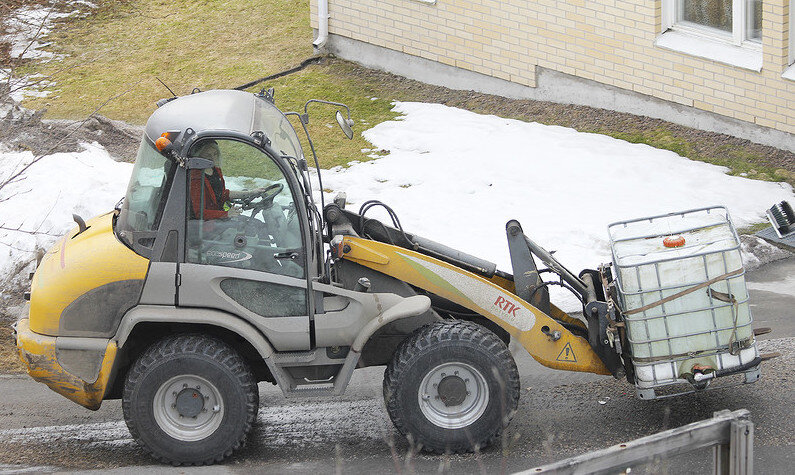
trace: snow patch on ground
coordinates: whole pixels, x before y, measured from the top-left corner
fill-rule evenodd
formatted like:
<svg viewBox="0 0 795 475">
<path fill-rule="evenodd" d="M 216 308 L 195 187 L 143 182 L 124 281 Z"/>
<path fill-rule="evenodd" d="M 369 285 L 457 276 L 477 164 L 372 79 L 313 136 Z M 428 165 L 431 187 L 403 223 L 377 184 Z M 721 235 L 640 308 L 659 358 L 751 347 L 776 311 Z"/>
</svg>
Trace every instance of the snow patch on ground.
<svg viewBox="0 0 795 475">
<path fill-rule="evenodd" d="M 781 294 L 785 295 L 792 294 L 795 287 L 795 275 L 789 275 L 783 281 L 763 282 L 747 282 L 747 289 L 760 290 L 768 292 Z"/>
<path fill-rule="evenodd" d="M 29 167 L 19 178 L 0 189 L 0 239 L 0 288 L 5 289 L 6 279 L 12 278 L 33 260 L 38 249 L 47 250 L 56 239 L 75 226 L 71 213 L 76 213 L 87 219 L 112 209 L 116 202 L 123 196 L 132 168 L 132 164 L 115 162 L 103 147 L 95 144 L 83 144 L 85 151 L 73 153 L 58 153 L 45 156 Z M 0 184 L 36 159 L 31 152 L 11 152 L 0 150 Z"/>
<path fill-rule="evenodd" d="M 123 441 L 130 444 L 134 442 L 124 422 L 120 421 L 40 427 L 0 430 L 0 441 L 7 443 L 39 443 L 44 444 L 66 439 L 73 442 L 116 443 Z"/>
<path fill-rule="evenodd" d="M 437 104 L 397 103 L 394 110 L 405 115 L 398 120 L 384 122 L 363 133 L 376 150 L 389 150 L 389 156 L 323 172 L 324 188 L 336 191 L 326 195 L 328 203 L 338 191 L 346 191 L 351 210 L 370 199 L 380 199 L 395 210 L 408 231 L 497 263 L 501 270 L 511 271 L 504 224 L 511 218 L 519 219 L 527 236 L 549 250 L 557 250 L 556 257 L 574 273 L 610 261 L 607 224 L 631 218 L 720 204 L 727 205 L 738 228 L 764 220 L 764 212 L 772 203 L 795 198 L 790 185 L 726 176 L 724 168 L 682 158 L 674 153 L 595 134 L 580 133 L 572 129 L 481 115 Z M 10 230 L 0 230 L 0 276 L 26 275 L 25 266 L 34 259 L 36 249 L 48 249 L 57 238 L 73 226 L 72 212 L 87 218 L 108 211 L 123 196 L 133 166 L 114 161 L 102 147 L 86 144 L 81 152 L 51 154 L 29 168 L 22 179 L 0 190 L 0 225 Z M 33 153 L 4 151 L 0 145 L 0 182 L 34 159 Z M 751 238 L 744 240 L 745 260 L 752 267 L 767 261 L 777 250 Z M 553 288 L 553 301 L 566 310 L 577 310 L 580 304 L 566 292 Z M 388 222 L 387 217 L 376 209 L 372 216 Z"/>
<path fill-rule="evenodd" d="M 0 68 L 0 84 L 4 84 L 8 89 L 8 94 L 10 98 L 19 103 L 27 97 L 46 97 L 52 92 L 46 89 L 56 84 L 40 74 L 34 74 L 20 78 L 12 76 L 9 70 Z M 0 118 L 3 117 L 2 109 L 7 107 L 4 103 L 0 108 Z"/>
<path fill-rule="evenodd" d="M 0 36 L 0 43 L 9 43 L 9 54 L 12 61 L 33 60 L 41 62 L 46 62 L 63 59 L 64 55 L 54 53 L 45 49 L 51 45 L 46 39 L 47 35 L 51 32 L 56 20 L 81 15 L 85 15 L 87 10 L 96 9 L 96 5 L 88 1 L 82 0 L 53 1 L 48 5 L 24 6 L 9 13 L 1 21 L 6 31 L 5 35 Z M 5 83 L 9 86 L 11 97 L 20 102 L 25 97 L 46 97 L 51 91 L 45 90 L 55 83 L 44 79 L 42 75 L 36 74 L 24 77 L 16 77 L 11 69 L 0 68 L 0 83 Z"/>
<path fill-rule="evenodd" d="M 610 261 L 607 225 L 617 221 L 714 205 L 727 205 L 737 228 L 764 221 L 764 211 L 773 203 L 794 198 L 792 187 L 785 183 L 764 182 L 726 175 L 726 168 L 686 159 L 674 153 L 597 134 L 581 133 L 568 128 L 481 115 L 439 104 L 395 103 L 394 111 L 404 115 L 397 120 L 386 121 L 362 133 L 374 148 L 390 151 L 388 156 L 364 163 L 353 162 L 348 168 L 338 167 L 322 174 L 324 187 L 335 191 L 326 195 L 327 202 L 339 191 L 346 191 L 350 208 L 356 210 L 365 200 L 379 199 L 394 209 L 408 231 L 497 263 L 501 270 L 512 271 L 504 227 L 508 219 L 518 219 L 527 235 L 544 248 L 557 251 L 555 257 L 575 273 Z M 580 305 L 566 292 L 553 288 L 553 301 L 572 311 Z M 387 216 L 374 210 L 373 216 L 389 223 Z"/>
<path fill-rule="evenodd" d="M 259 426 L 263 434 L 263 442 L 270 447 L 294 446 L 305 447 L 312 447 L 329 440 L 329 434 L 335 434 L 339 438 L 364 438 L 375 441 L 385 441 L 391 436 L 393 429 L 382 403 L 379 399 L 367 399 L 369 400 L 303 402 L 298 405 L 288 404 L 277 406 L 270 406 L 258 414 Z"/>
<path fill-rule="evenodd" d="M 8 42 L 10 46 L 10 55 L 13 59 L 46 60 L 59 59 L 63 56 L 44 50 L 50 43 L 46 41 L 46 37 L 51 31 L 56 20 L 81 14 L 87 9 L 94 9 L 97 5 L 86 1 L 55 1 L 48 5 L 24 6 L 10 13 L 3 22 L 6 30 L 6 36 L 0 37 L 0 41 Z"/>
<path fill-rule="evenodd" d="M 754 235 L 741 235 L 741 248 L 743 255 L 745 269 L 748 271 L 758 268 L 766 264 L 793 256 L 793 254 L 770 243 Z"/>
<path fill-rule="evenodd" d="M 51 30 L 54 20 L 70 16 L 70 14 L 57 12 L 54 7 L 37 6 L 35 7 L 22 7 L 10 14 L 5 21 L 5 27 L 8 33 L 2 39 L 10 44 L 10 56 L 14 59 L 23 59 L 46 60 L 59 59 L 61 56 L 42 49 L 50 45 L 44 39 Z"/>
<path fill-rule="evenodd" d="M 57 467 L 49 466 L 30 466 L 7 464 L 0 464 L 0 474 L 9 474 L 32 473 L 49 473 L 57 471 L 59 469 Z"/>
</svg>

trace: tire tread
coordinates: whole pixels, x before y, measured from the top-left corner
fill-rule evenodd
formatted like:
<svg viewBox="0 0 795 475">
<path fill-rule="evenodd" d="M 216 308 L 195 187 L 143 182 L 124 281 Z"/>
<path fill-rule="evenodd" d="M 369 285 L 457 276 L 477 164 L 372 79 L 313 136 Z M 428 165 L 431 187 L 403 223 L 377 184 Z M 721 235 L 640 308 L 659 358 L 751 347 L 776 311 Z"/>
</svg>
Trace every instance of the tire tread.
<svg viewBox="0 0 795 475">
<path fill-rule="evenodd" d="M 465 453 L 492 445 L 501 436 L 517 409 L 520 391 L 519 374 L 514 360 L 505 343 L 491 331 L 476 323 L 462 320 L 447 320 L 427 325 L 417 330 L 400 345 L 385 371 L 383 390 L 387 411 L 398 431 L 404 436 L 408 436 L 407 425 L 395 394 L 404 374 L 412 364 L 413 360 L 436 344 L 447 341 L 466 341 L 478 346 L 494 356 L 495 361 L 499 367 L 507 369 L 507 378 L 504 382 L 508 406 L 502 422 L 495 431 L 469 443 L 437 445 L 419 439 L 423 450 L 437 454 L 450 453 Z M 415 439 L 419 435 L 411 434 Z"/>
<path fill-rule="evenodd" d="M 256 417 L 259 404 L 259 397 L 257 385 L 250 368 L 239 354 L 223 341 L 217 338 L 199 334 L 185 334 L 165 338 L 151 345 L 139 358 L 128 372 L 122 398 L 122 408 L 128 428 L 134 440 L 150 455 L 158 461 L 176 466 L 194 466 L 209 465 L 221 462 L 243 446 Z M 180 354 L 200 354 L 218 362 L 233 374 L 247 396 L 246 406 L 247 416 L 241 435 L 224 453 L 193 461 L 179 461 L 157 453 L 144 442 L 140 435 L 140 429 L 132 415 L 133 392 L 150 367 L 163 360 Z"/>
</svg>

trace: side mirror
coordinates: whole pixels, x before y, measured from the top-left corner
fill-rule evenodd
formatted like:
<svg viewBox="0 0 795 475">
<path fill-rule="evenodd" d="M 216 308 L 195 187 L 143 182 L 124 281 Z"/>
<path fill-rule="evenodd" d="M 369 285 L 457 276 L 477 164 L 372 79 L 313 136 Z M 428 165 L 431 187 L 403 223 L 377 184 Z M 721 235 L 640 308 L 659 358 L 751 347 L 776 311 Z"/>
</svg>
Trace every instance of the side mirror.
<svg viewBox="0 0 795 475">
<path fill-rule="evenodd" d="M 353 124 L 353 120 L 349 119 L 345 119 L 341 112 L 338 110 L 336 113 L 336 119 L 341 129 L 348 139 L 353 139 L 353 132 L 352 128 Z"/>
</svg>

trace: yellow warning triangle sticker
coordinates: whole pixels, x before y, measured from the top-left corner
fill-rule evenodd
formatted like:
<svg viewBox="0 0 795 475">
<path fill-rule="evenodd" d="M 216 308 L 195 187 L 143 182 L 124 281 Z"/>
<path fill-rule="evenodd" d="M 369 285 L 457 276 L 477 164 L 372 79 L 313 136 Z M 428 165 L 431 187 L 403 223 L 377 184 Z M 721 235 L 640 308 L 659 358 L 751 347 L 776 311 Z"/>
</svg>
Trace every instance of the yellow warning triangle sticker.
<svg viewBox="0 0 795 475">
<path fill-rule="evenodd" d="M 557 361 L 570 362 L 576 362 L 577 360 L 573 350 L 570 343 L 566 343 L 566 344 L 556 359 Z"/>
</svg>

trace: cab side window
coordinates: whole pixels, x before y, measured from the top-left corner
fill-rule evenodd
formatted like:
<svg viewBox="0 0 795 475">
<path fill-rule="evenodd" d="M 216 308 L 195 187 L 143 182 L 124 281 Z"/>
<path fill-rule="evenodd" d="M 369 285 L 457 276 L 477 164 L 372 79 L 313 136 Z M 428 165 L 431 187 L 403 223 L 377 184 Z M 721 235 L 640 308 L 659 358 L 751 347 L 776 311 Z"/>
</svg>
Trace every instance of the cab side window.
<svg viewBox="0 0 795 475">
<path fill-rule="evenodd" d="M 300 222 L 288 181 L 274 161 L 262 151 L 246 143 L 226 139 L 206 140 L 199 141 L 188 155 L 212 160 L 214 167 L 201 170 L 190 170 L 187 213 L 186 262 L 256 270 L 300 278 L 305 277 L 303 245 Z"/>
</svg>

